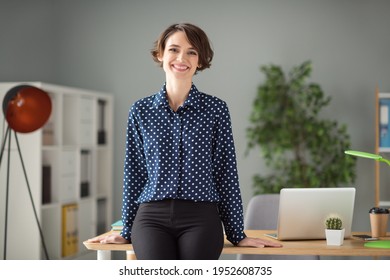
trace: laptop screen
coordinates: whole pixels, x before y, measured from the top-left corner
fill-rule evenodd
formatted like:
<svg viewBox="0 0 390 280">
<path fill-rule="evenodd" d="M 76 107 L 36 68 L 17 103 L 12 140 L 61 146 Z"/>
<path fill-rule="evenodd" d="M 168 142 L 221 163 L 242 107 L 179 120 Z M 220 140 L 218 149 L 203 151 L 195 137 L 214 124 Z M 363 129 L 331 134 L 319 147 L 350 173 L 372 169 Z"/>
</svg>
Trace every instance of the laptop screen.
<svg viewBox="0 0 390 280">
<path fill-rule="evenodd" d="M 316 239 L 325 239 L 325 220 L 330 214 L 335 214 L 341 217 L 345 231 L 345 238 L 350 237 L 353 217 L 355 194 L 355 188 L 283 188 L 280 193 L 280 201 L 279 205 L 277 238 L 280 240 L 293 240 Z"/>
</svg>

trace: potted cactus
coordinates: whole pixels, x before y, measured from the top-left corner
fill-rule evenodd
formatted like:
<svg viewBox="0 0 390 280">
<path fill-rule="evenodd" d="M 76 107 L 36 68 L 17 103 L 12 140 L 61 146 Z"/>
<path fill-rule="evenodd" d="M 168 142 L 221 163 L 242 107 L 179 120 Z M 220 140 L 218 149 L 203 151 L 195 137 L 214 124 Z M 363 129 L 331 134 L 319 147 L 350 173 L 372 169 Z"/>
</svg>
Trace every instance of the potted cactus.
<svg viewBox="0 0 390 280">
<path fill-rule="evenodd" d="M 325 230 L 327 245 L 340 246 L 343 244 L 344 238 L 345 230 L 343 227 L 342 219 L 339 216 L 335 215 L 330 215 L 325 221 Z"/>
</svg>

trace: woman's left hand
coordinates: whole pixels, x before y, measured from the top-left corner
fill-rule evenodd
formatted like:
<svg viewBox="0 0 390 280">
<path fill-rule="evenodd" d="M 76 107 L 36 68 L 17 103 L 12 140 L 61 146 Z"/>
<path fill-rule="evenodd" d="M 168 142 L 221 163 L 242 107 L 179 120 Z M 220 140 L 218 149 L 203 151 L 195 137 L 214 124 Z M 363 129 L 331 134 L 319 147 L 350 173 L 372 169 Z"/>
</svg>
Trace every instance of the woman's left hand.
<svg viewBox="0 0 390 280">
<path fill-rule="evenodd" d="M 272 242 L 272 241 L 259 238 L 246 237 L 238 243 L 237 246 L 244 247 L 256 247 L 260 248 L 269 247 L 283 247 L 282 244 L 276 242 Z"/>
</svg>

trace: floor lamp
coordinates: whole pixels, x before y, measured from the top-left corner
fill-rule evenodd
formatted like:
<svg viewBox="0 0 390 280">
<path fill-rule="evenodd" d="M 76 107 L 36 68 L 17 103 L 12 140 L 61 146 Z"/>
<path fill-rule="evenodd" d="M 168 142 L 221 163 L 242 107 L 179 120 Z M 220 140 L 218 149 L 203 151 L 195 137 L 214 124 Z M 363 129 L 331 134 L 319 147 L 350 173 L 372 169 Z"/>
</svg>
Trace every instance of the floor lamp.
<svg viewBox="0 0 390 280">
<path fill-rule="evenodd" d="M 44 252 L 47 260 L 49 258 L 43 235 L 42 229 L 40 224 L 35 206 L 24 163 L 17 135 L 17 132 L 22 133 L 27 133 L 32 132 L 40 128 L 46 123 L 50 116 L 52 107 L 50 98 L 47 93 L 40 89 L 29 85 L 20 85 L 12 88 L 7 92 L 3 100 L 3 111 L 5 119 L 8 124 L 5 134 L 4 140 L 2 144 L 0 155 L 0 168 L 7 141 L 8 143 L 8 152 L 5 207 L 4 247 L 4 259 L 6 259 L 8 220 L 8 211 L 10 172 L 11 137 L 12 130 L 13 132 L 23 171 L 26 182 L 29 195 L 33 209 L 34 214 L 39 231 Z"/>
</svg>

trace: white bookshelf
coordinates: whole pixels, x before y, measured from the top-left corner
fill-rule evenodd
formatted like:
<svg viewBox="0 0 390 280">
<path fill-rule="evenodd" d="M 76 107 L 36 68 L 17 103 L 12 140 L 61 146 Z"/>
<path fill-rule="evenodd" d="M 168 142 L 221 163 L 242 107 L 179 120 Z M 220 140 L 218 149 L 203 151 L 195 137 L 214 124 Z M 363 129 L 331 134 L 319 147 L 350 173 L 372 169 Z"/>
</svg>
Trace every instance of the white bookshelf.
<svg viewBox="0 0 390 280">
<path fill-rule="evenodd" d="M 389 186 L 390 182 L 390 167 L 385 163 L 380 163 L 379 161 L 375 161 L 375 206 L 379 207 L 390 208 L 390 190 Z M 381 118 L 385 117 L 380 115 L 385 112 L 381 112 L 380 104 L 383 99 L 390 100 L 390 93 L 382 92 L 381 93 L 377 87 L 375 95 L 376 106 L 375 127 L 375 153 L 380 155 L 387 159 L 390 159 L 390 147 L 385 146 L 381 146 L 380 140 L 380 136 L 381 132 L 380 126 Z M 389 121 L 390 116 L 387 115 Z M 387 125 L 390 127 L 390 123 Z M 390 129 L 388 131 L 390 134 Z"/>
<path fill-rule="evenodd" d="M 20 84 L 27 84 L 41 89 L 48 93 L 52 101 L 52 113 L 44 127 L 31 133 L 17 133 L 29 183 L 50 259 L 86 259 L 88 252 L 81 243 L 87 239 L 110 229 L 112 208 L 113 158 L 113 98 L 111 94 L 89 90 L 37 82 L 20 82 L 15 83 L 0 83 L 0 101 L 10 89 Z M 35 220 L 25 178 L 23 174 L 18 151 L 16 147 L 13 132 L 11 130 L 10 169 L 8 213 L 8 223 L 6 253 L 6 259 L 45 259 L 37 224 Z M 6 145 L 0 168 L 0 226 L 0 255 L 3 260 L 4 243 L 5 205 L 7 178 L 8 148 Z M 71 221 L 76 242 L 72 252 L 64 255 L 63 242 L 63 228 L 62 211 L 64 206 L 69 204 L 78 206 Z M 1 112 L 0 121 L 1 133 L 0 138 L 3 145 L 5 131 L 8 125 Z M 98 136 L 102 124 L 104 124 L 105 137 Z M 46 171 L 50 169 L 50 181 L 43 173 L 43 165 Z M 51 187 L 48 193 L 43 190 L 43 185 Z M 104 110 L 100 107 L 103 102 Z M 50 199 L 46 197 L 50 193 Z"/>
</svg>

